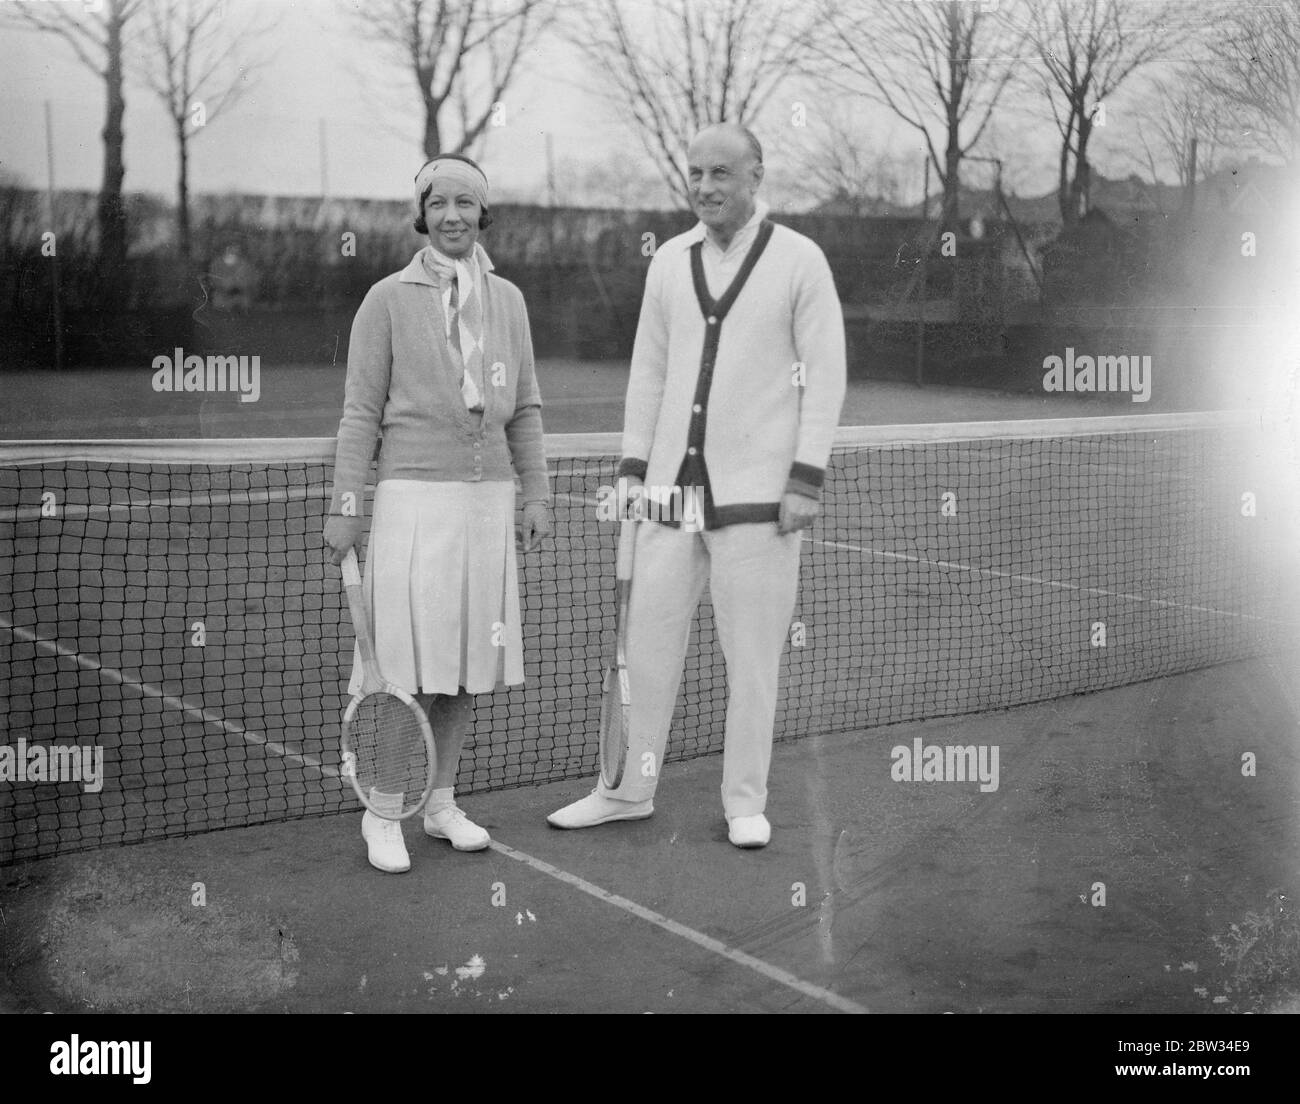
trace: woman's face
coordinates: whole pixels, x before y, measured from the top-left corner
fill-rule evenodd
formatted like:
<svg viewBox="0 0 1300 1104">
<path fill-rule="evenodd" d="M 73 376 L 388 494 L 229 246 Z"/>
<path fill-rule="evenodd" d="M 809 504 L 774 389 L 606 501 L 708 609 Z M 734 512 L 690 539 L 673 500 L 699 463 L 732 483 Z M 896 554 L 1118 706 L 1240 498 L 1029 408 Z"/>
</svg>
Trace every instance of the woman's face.
<svg viewBox="0 0 1300 1104">
<path fill-rule="evenodd" d="M 423 207 L 430 243 L 441 252 L 452 257 L 466 256 L 473 250 L 479 231 L 478 226 L 481 214 L 481 206 L 475 197 L 454 181 L 438 182 L 436 178 Z"/>
</svg>

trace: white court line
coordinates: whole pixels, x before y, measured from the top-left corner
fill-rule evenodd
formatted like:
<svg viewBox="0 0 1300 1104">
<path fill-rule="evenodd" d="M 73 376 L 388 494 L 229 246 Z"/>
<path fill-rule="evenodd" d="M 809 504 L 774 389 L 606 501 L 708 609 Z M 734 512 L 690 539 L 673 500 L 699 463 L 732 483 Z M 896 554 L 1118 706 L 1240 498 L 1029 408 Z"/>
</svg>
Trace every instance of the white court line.
<svg viewBox="0 0 1300 1104">
<path fill-rule="evenodd" d="M 167 694 L 157 687 L 132 679 L 121 672 L 100 663 L 91 657 L 69 649 L 58 643 L 38 636 L 0 616 L 0 628 L 6 629 L 16 637 L 34 644 L 48 653 L 73 660 L 82 668 L 104 676 L 117 684 L 135 689 L 144 696 L 159 699 L 172 708 L 183 712 L 193 719 L 215 726 L 248 742 L 261 746 L 269 751 L 330 777 L 339 777 L 339 771 L 310 756 L 294 753 L 280 743 L 189 704 L 182 699 Z"/>
<path fill-rule="evenodd" d="M 973 573 L 983 574 L 1055 588 L 1143 603 L 1258 621 L 1281 625 L 1290 623 L 1263 617 L 1208 607 L 1151 598 L 1098 588 L 1085 587 L 1034 576 L 1002 571 L 951 561 L 941 561 L 900 553 L 881 551 L 849 543 L 819 540 L 805 536 L 804 542 L 881 557 Z"/>
<path fill-rule="evenodd" d="M 750 969 L 807 997 L 823 1002 L 842 1012 L 860 1014 L 868 1013 L 867 1008 L 847 998 L 809 982 L 744 952 L 730 947 L 714 938 L 666 917 L 643 906 L 525 853 L 494 840 L 489 844 L 492 849 L 576 888 L 589 895 L 628 912 L 692 943 Z"/>
<path fill-rule="evenodd" d="M 804 536 L 803 542 L 885 558 L 907 561 L 930 566 L 998 577 L 1046 587 L 1117 598 L 1122 600 L 1263 622 L 1268 624 L 1285 625 L 1290 623 L 1269 618 L 1168 600 L 1164 600 L 1061 582 L 1040 577 L 991 569 L 953 561 L 942 561 L 900 553 L 883 551 L 845 542 L 828 541 Z M 598 505 L 598 501 L 579 496 L 558 492 L 554 497 L 594 506 Z"/>
</svg>

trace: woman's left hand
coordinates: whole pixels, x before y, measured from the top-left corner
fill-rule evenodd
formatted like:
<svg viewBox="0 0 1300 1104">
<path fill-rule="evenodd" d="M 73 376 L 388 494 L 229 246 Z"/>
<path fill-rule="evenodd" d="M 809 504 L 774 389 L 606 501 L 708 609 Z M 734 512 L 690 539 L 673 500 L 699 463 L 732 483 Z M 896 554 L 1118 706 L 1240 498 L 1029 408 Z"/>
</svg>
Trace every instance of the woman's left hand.
<svg viewBox="0 0 1300 1104">
<path fill-rule="evenodd" d="M 518 535 L 524 552 L 528 553 L 539 547 L 552 532 L 550 509 L 546 503 L 538 502 L 524 504 L 522 520 Z"/>
</svg>

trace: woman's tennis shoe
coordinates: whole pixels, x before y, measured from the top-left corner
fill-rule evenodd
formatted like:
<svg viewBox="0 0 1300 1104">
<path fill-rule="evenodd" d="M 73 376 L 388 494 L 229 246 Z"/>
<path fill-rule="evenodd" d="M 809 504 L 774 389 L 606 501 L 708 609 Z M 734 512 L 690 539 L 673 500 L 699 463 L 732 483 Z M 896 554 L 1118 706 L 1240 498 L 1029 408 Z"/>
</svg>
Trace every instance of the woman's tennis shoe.
<svg viewBox="0 0 1300 1104">
<path fill-rule="evenodd" d="M 362 834 L 367 844 L 368 860 L 372 866 L 384 872 L 394 873 L 407 872 L 410 868 L 410 860 L 405 845 L 400 822 L 385 819 L 368 810 L 363 815 Z"/>
<path fill-rule="evenodd" d="M 594 791 L 587 796 L 549 815 L 546 820 L 554 827 L 565 829 L 579 829 L 614 821 L 646 819 L 653 814 L 653 804 L 651 800 L 632 802 L 614 799 Z"/>
<path fill-rule="evenodd" d="M 424 827 L 426 834 L 432 837 L 449 840 L 454 848 L 461 851 L 478 851 L 487 848 L 490 842 L 490 835 L 486 830 L 469 820 L 461 809 L 453 804 L 435 812 L 426 812 L 424 818 Z"/>
<path fill-rule="evenodd" d="M 732 844 L 741 848 L 762 848 L 770 841 L 771 831 L 770 824 L 762 813 L 753 815 L 729 818 L 729 839 Z"/>
</svg>

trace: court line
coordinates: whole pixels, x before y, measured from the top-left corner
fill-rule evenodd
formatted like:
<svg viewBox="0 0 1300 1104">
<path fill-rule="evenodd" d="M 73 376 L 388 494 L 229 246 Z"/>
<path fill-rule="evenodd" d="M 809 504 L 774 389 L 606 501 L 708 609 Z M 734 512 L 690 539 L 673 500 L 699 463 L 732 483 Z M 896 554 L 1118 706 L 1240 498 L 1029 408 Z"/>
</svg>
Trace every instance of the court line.
<svg viewBox="0 0 1300 1104">
<path fill-rule="evenodd" d="M 292 752 L 282 744 L 168 694 L 157 687 L 132 679 L 120 671 L 102 664 L 92 657 L 69 649 L 55 641 L 40 637 L 0 616 L 0 628 L 6 629 L 17 638 L 34 644 L 49 654 L 70 659 L 83 669 L 105 676 L 109 681 L 134 689 L 144 696 L 159 699 L 172 708 L 183 712 L 193 719 L 215 726 L 248 742 L 262 746 L 267 750 L 330 777 L 339 778 L 339 771 L 310 756 Z"/>
<path fill-rule="evenodd" d="M 1289 625 L 1290 623 L 1260 616 L 1185 603 L 1159 599 L 1066 583 L 1035 576 L 1003 571 L 952 561 L 941 561 L 908 554 L 878 550 L 846 542 L 839 542 L 803 537 L 804 543 L 817 544 L 830 548 L 853 551 L 882 558 L 907 561 L 923 565 L 981 574 L 1048 587 L 1142 603 L 1255 621 L 1276 625 Z M 554 497 L 596 506 L 599 502 L 585 497 L 558 492 Z"/>
<path fill-rule="evenodd" d="M 952 561 L 941 561 L 908 554 L 878 550 L 846 542 L 839 542 L 803 537 L 804 543 L 817 544 L 830 548 L 853 551 L 882 558 L 907 561 L 923 565 L 981 574 L 1048 587 L 1154 605 L 1262 622 L 1267 624 L 1286 625 L 1291 623 L 1260 616 L 1185 603 L 1159 599 L 1066 583 L 1031 575 L 1003 571 Z M 595 506 L 597 502 L 588 498 L 561 493 L 554 496 Z"/>
<path fill-rule="evenodd" d="M 1166 600 L 1156 599 L 1098 588 L 1085 587 L 1034 576 L 981 567 L 954 561 L 942 561 L 901 553 L 881 551 L 845 542 L 827 541 L 805 536 L 805 543 L 820 544 L 829 547 L 859 552 L 863 554 L 973 573 L 977 573 L 1054 588 L 1137 602 L 1258 621 L 1279 625 L 1289 625 L 1290 623 L 1260 616 Z"/>
<path fill-rule="evenodd" d="M 842 1012 L 865 1015 L 869 1010 L 857 1002 L 816 985 L 696 930 L 528 854 L 494 840 L 488 845 L 496 851 L 575 888 L 603 902 L 611 904 L 694 944 L 748 968 L 807 997 L 820 1001 Z"/>
</svg>

